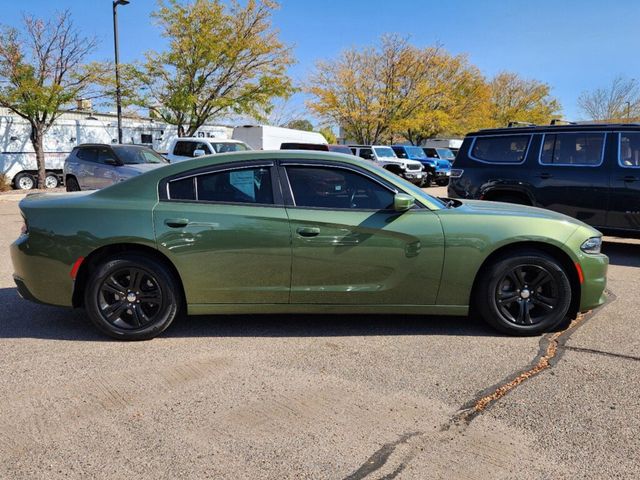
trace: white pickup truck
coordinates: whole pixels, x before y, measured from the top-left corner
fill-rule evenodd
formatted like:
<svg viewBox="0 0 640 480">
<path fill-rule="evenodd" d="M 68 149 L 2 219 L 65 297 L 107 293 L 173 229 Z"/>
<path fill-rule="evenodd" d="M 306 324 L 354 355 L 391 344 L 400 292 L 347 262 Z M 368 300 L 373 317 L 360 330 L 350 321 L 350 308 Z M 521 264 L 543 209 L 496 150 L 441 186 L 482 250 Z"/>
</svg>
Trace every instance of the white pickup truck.
<svg viewBox="0 0 640 480">
<path fill-rule="evenodd" d="M 177 137 L 170 144 L 166 157 L 171 163 L 182 161 L 204 155 L 231 152 L 251 150 L 249 146 L 240 140 L 208 138 L 190 137 Z"/>
</svg>

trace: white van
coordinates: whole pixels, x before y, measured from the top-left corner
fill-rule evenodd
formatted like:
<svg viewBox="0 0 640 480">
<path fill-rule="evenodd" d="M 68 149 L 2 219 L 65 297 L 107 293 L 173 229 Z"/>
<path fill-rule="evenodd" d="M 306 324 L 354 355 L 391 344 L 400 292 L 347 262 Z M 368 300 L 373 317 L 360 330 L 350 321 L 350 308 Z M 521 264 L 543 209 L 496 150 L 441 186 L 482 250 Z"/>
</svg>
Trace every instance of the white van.
<svg viewBox="0 0 640 480">
<path fill-rule="evenodd" d="M 259 150 L 277 150 L 281 149 L 283 144 L 310 144 L 327 145 L 328 143 L 324 136 L 320 133 L 286 128 L 261 125 L 247 125 L 235 127 L 232 136 L 233 139 L 242 141 L 249 145 L 252 149 Z"/>
<path fill-rule="evenodd" d="M 239 140 L 192 137 L 177 137 L 170 144 L 166 158 L 172 163 L 187 160 L 198 156 L 221 153 L 251 150 L 251 148 L 243 142 Z"/>
</svg>

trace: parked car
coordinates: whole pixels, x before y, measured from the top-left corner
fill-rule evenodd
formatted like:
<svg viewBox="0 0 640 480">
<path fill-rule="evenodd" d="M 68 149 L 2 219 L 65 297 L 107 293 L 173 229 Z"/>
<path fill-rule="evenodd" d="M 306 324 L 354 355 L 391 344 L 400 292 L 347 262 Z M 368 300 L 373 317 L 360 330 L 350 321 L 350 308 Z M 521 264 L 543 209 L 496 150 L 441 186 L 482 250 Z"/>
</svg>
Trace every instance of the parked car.
<svg viewBox="0 0 640 480">
<path fill-rule="evenodd" d="M 167 165 L 168 161 L 150 148 L 144 146 L 125 144 L 120 145 L 100 144 L 83 144 L 74 148 L 64 162 L 63 173 L 67 191 L 92 190 L 104 188 L 115 183 L 119 182 L 153 169 Z"/>
<path fill-rule="evenodd" d="M 627 124 L 581 124 L 520 127 L 484 130 L 468 134 L 457 157 L 448 193 L 450 197 L 490 200 L 531 205 L 551 209 L 583 221 L 601 230 L 621 235 L 637 235 L 640 231 L 640 126 Z"/>
<path fill-rule="evenodd" d="M 448 184 L 451 173 L 451 168 L 452 164 L 450 160 L 442 158 L 435 148 L 421 147 L 427 158 L 427 162 L 432 165 L 435 171 L 436 183 L 440 186 L 444 186 Z"/>
<path fill-rule="evenodd" d="M 458 139 L 443 139 L 435 138 L 426 140 L 424 146 L 430 148 L 441 148 L 450 149 L 455 156 L 457 154 L 464 140 Z"/>
<path fill-rule="evenodd" d="M 325 151 L 329 151 L 328 145 L 324 144 L 304 143 L 298 143 L 292 142 L 290 143 L 283 143 L 279 146 L 281 150 L 304 150 Z"/>
<path fill-rule="evenodd" d="M 234 127 L 232 138 L 243 141 L 252 148 L 256 150 L 274 150 L 281 149 L 283 144 L 289 144 L 293 143 L 325 145 L 328 143 L 324 136 L 320 133 L 288 128 L 263 125 L 247 125 Z"/>
<path fill-rule="evenodd" d="M 378 145 L 350 145 L 349 147 L 354 155 L 364 159 L 373 161 L 384 168 L 409 181 L 414 184 L 421 185 L 425 179 L 425 175 L 422 164 L 418 161 L 402 158 L 398 158 L 391 147 Z"/>
<path fill-rule="evenodd" d="M 334 144 L 329 144 L 328 147 L 329 151 L 337 153 L 341 153 L 349 155 L 353 155 L 353 151 L 347 146 L 346 145 Z"/>
<path fill-rule="evenodd" d="M 205 155 L 250 150 L 251 148 L 242 141 L 229 139 L 220 139 L 193 137 L 177 137 L 171 143 L 168 150 L 167 157 L 172 163 L 178 162 Z"/>
<path fill-rule="evenodd" d="M 19 205 L 25 222 L 20 235 L 10 248 L 18 290 L 24 298 L 58 306 L 82 307 L 99 330 L 118 339 L 147 339 L 160 334 L 179 314 L 280 313 L 334 313 L 466 315 L 471 308 L 497 329 L 514 334 L 532 334 L 551 330 L 571 316 L 602 304 L 608 258 L 600 253 L 601 233 L 579 221 L 551 211 L 502 203 L 441 201 L 372 162 L 326 152 L 277 151 L 216 155 L 166 166 L 98 191 L 73 195 L 40 193 L 25 197 Z"/>
<path fill-rule="evenodd" d="M 423 147 L 425 154 L 430 158 L 436 158 L 440 159 L 447 160 L 452 164 L 454 163 L 456 155 L 451 149 L 447 148 L 439 148 Z"/>
<path fill-rule="evenodd" d="M 449 162 L 441 161 L 428 157 L 422 147 L 407 145 L 395 145 L 391 147 L 399 158 L 409 158 L 421 162 L 421 163 L 426 174 L 422 186 L 430 187 L 434 181 L 440 186 L 447 185 L 450 173 L 451 165 Z"/>
</svg>

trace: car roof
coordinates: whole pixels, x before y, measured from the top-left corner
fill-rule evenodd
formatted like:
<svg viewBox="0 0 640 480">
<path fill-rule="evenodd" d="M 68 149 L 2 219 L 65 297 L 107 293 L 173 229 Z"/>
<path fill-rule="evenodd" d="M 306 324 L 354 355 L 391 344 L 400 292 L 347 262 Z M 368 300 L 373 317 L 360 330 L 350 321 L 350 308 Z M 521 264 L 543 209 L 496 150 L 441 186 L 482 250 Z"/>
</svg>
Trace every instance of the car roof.
<svg viewBox="0 0 640 480">
<path fill-rule="evenodd" d="M 619 123 L 591 123 L 587 124 L 575 124 L 519 126 L 485 129 L 468 133 L 467 136 L 488 136 L 492 135 L 517 134 L 550 133 L 563 132 L 590 131 L 595 131 L 600 132 L 626 130 L 640 131 L 640 124 L 630 123 L 623 124 Z"/>
<path fill-rule="evenodd" d="M 245 143 L 240 140 L 223 138 L 209 137 L 177 137 L 175 141 L 185 141 L 183 140 L 190 141 L 209 142 L 228 143 Z"/>
<path fill-rule="evenodd" d="M 140 148 L 151 149 L 148 145 L 134 144 L 118 144 L 96 143 L 84 143 L 76 146 L 76 148 L 106 147 L 115 148 L 129 147 Z"/>
</svg>

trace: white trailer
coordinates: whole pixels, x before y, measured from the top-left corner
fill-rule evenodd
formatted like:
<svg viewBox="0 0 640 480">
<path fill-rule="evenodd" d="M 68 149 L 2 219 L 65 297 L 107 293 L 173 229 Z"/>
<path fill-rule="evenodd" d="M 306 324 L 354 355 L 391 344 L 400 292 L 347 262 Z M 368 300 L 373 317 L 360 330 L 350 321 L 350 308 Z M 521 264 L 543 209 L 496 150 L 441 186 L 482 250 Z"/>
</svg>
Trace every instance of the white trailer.
<svg viewBox="0 0 640 480">
<path fill-rule="evenodd" d="M 327 145 L 328 143 L 324 136 L 320 133 L 286 128 L 263 125 L 247 125 L 235 127 L 231 138 L 242 141 L 255 150 L 280 150 L 283 143 L 298 143 Z"/>
<path fill-rule="evenodd" d="M 62 171 L 65 159 L 75 146 L 85 143 L 103 143 L 108 144 L 117 142 L 117 121 L 115 115 L 75 111 L 63 113 L 44 136 L 44 152 L 47 174 L 46 187 L 53 187 L 62 182 Z M 20 117 L 5 110 L 0 110 L 0 173 L 16 188 L 29 189 L 35 186 L 37 175 L 36 156 L 29 138 L 31 128 L 28 122 Z M 144 144 L 161 153 L 166 152 L 170 143 L 177 135 L 177 127 L 146 118 L 124 117 L 123 122 L 123 143 Z M 219 125 L 204 125 L 193 135 L 200 138 L 231 138 L 232 128 Z"/>
</svg>

